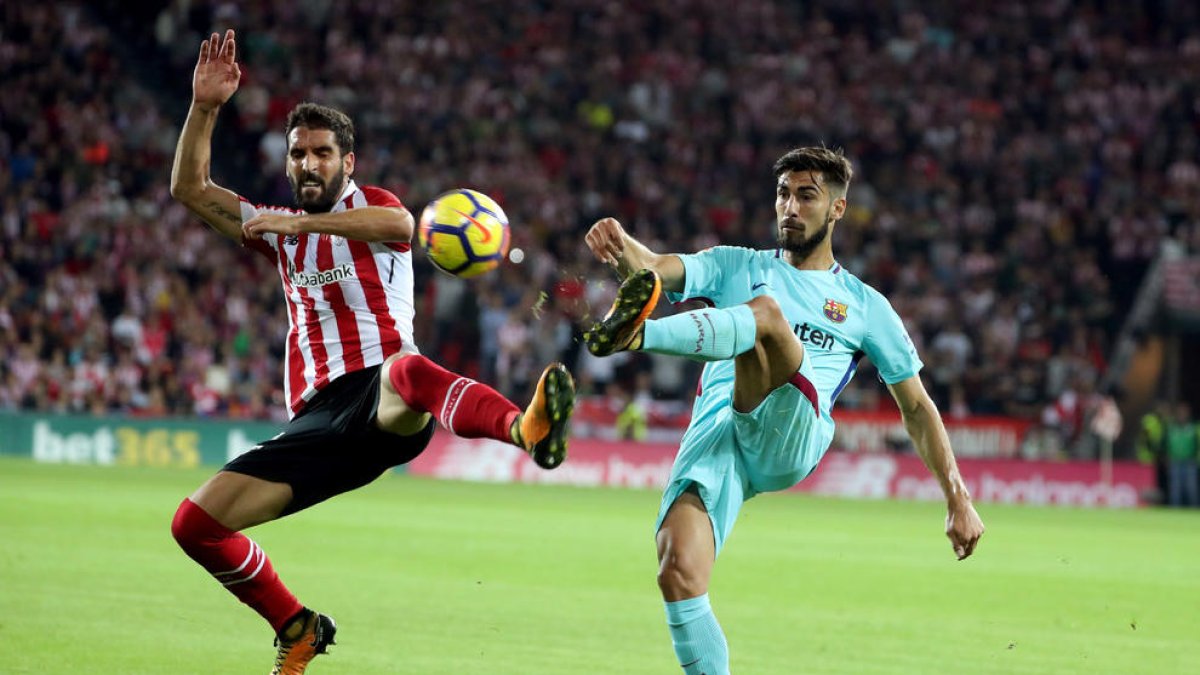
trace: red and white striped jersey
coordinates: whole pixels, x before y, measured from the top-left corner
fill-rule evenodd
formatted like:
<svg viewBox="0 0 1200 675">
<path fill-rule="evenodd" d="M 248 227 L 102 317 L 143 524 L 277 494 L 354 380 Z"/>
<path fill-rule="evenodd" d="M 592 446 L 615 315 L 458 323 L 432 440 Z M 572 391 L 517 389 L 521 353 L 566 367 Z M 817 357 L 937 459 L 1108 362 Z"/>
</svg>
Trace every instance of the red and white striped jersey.
<svg viewBox="0 0 1200 675">
<path fill-rule="evenodd" d="M 266 233 L 261 239 L 243 239 L 244 245 L 266 255 L 277 267 L 288 306 L 289 320 L 285 364 L 285 391 L 289 406 L 289 417 L 296 415 L 316 393 L 340 376 L 381 363 L 395 351 L 417 351 L 413 339 L 413 274 L 410 242 L 364 242 L 326 234 L 279 235 Z M 331 212 L 366 206 L 402 207 L 396 195 L 375 186 L 358 186 L 351 179 Z M 241 214 L 244 223 L 262 212 L 301 216 L 305 212 L 285 207 L 251 204 L 241 197 Z"/>
</svg>

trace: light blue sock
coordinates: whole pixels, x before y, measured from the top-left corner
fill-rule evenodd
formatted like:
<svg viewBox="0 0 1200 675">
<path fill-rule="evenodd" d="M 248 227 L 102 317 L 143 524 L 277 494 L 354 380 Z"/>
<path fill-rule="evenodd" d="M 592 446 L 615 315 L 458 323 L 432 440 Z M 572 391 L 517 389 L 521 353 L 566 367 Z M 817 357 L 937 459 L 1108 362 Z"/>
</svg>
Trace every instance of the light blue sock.
<svg viewBox="0 0 1200 675">
<path fill-rule="evenodd" d="M 746 303 L 723 309 L 706 308 L 645 322 L 641 350 L 656 353 L 683 356 L 702 361 L 717 361 L 730 359 L 753 348 L 756 340 L 756 323 L 752 309 Z"/>
<path fill-rule="evenodd" d="M 711 609 L 708 594 L 676 602 L 665 602 L 666 618 L 676 655 L 686 675 L 729 675 L 729 657 L 726 639 Z"/>
</svg>

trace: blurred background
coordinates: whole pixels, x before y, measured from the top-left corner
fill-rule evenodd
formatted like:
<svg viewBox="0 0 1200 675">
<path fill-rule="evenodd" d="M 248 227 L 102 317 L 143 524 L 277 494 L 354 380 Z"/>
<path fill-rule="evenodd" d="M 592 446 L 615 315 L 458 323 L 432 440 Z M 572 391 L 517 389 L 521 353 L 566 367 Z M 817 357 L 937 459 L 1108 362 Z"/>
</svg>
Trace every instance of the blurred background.
<svg viewBox="0 0 1200 675">
<path fill-rule="evenodd" d="M 583 395 L 575 431 L 582 437 L 668 443 L 682 435 L 699 370 L 684 360 L 639 355 L 594 360 L 579 345 L 580 330 L 609 304 L 616 278 L 586 252 L 582 234 L 598 217 L 613 216 L 658 252 L 688 252 L 717 244 L 773 247 L 773 160 L 792 146 L 821 143 L 845 149 L 857 172 L 833 247 L 842 265 L 888 296 L 906 323 L 927 365 L 922 375 L 951 427 L 957 451 L 966 457 L 1036 460 L 1127 460 L 1155 469 L 1152 500 L 1195 504 L 1197 411 L 1200 403 L 1200 8 L 1191 1 L 987 3 L 964 2 L 700 0 L 493 2 L 184 1 L 131 4 L 104 1 L 3 4 L 0 19 L 0 411 L 14 414 L 283 421 L 282 358 L 287 319 L 275 270 L 207 229 L 167 194 L 173 151 L 187 108 L 198 45 L 212 30 L 237 29 L 242 87 L 222 112 L 214 141 L 213 177 L 253 202 L 292 204 L 283 169 L 285 115 L 296 102 L 313 100 L 344 109 L 357 123 L 357 182 L 391 189 L 414 213 L 447 188 L 473 186 L 504 205 L 525 260 L 471 283 L 441 275 L 416 252 L 417 345 L 432 358 L 523 400 L 545 361 L 562 359 L 576 375 Z M 839 450 L 908 453 L 887 393 L 867 363 L 838 400 Z"/>
</svg>

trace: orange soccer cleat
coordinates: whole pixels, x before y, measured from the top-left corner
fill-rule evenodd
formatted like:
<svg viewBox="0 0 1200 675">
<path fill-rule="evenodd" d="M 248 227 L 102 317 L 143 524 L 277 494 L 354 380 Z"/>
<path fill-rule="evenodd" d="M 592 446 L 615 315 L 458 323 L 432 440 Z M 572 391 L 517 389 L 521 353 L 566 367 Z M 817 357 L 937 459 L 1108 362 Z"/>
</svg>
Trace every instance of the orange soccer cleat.
<svg viewBox="0 0 1200 675">
<path fill-rule="evenodd" d="M 569 432 L 569 421 L 574 405 L 575 391 L 573 378 L 562 363 L 552 363 L 545 368 L 538 382 L 532 401 L 515 422 L 515 435 L 519 445 L 525 448 L 539 466 L 546 469 L 553 469 L 560 465 L 566 457 Z"/>
<path fill-rule="evenodd" d="M 308 615 L 304 617 L 304 628 L 300 636 L 293 640 L 287 640 L 277 637 L 275 642 L 278 647 L 277 657 L 271 675 L 303 675 L 309 663 L 316 655 L 326 653 L 327 647 L 334 644 L 334 636 L 336 632 L 336 624 L 331 617 L 305 609 Z"/>
</svg>

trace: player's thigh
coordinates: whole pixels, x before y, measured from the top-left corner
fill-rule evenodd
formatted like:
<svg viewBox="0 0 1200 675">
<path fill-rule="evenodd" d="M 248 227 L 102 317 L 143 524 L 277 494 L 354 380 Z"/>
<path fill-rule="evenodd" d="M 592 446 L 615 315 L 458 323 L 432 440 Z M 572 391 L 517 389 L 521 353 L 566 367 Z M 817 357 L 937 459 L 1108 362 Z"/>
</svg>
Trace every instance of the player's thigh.
<svg viewBox="0 0 1200 675">
<path fill-rule="evenodd" d="M 803 364 L 795 381 L 776 388 L 753 410 L 747 413 L 733 411 L 733 421 L 742 469 L 754 493 L 783 490 L 789 488 L 810 474 L 824 454 L 832 437 L 832 424 L 821 417 L 814 388 L 804 386 L 812 370 Z"/>
<path fill-rule="evenodd" d="M 220 471 L 207 481 L 191 495 L 189 499 L 220 523 L 231 530 L 239 531 L 277 518 L 293 499 L 292 487 L 286 483 L 271 481 L 232 471 Z"/>
<path fill-rule="evenodd" d="M 659 584 L 665 600 L 676 601 L 699 596 L 706 592 L 715 558 L 715 543 L 711 522 L 703 502 L 695 491 L 689 490 L 679 495 L 668 511 L 658 531 L 656 539 L 659 561 Z"/>
<path fill-rule="evenodd" d="M 735 378 L 733 402 L 736 411 L 747 412 L 757 407 L 772 391 L 788 382 L 800 367 L 805 357 L 804 347 L 793 332 L 774 301 L 763 295 L 750 303 L 755 312 L 758 337 L 754 349 L 735 357 Z"/>
<path fill-rule="evenodd" d="M 431 418 L 430 414 L 413 410 L 397 392 L 391 382 L 390 373 L 391 365 L 396 361 L 409 355 L 405 353 L 397 353 L 389 357 L 384 363 L 380 372 L 380 383 L 379 402 L 376 415 L 376 425 L 381 429 L 390 433 L 405 436 L 416 434 L 425 428 Z"/>
<path fill-rule="evenodd" d="M 656 533 L 661 529 L 670 511 L 683 493 L 691 493 L 699 499 L 708 518 L 715 549 L 713 557 L 719 553 L 735 524 L 742 504 L 753 495 L 737 449 L 731 408 L 726 400 L 714 409 L 702 406 L 693 418 L 682 440 L 661 500 L 655 528 Z"/>
</svg>

